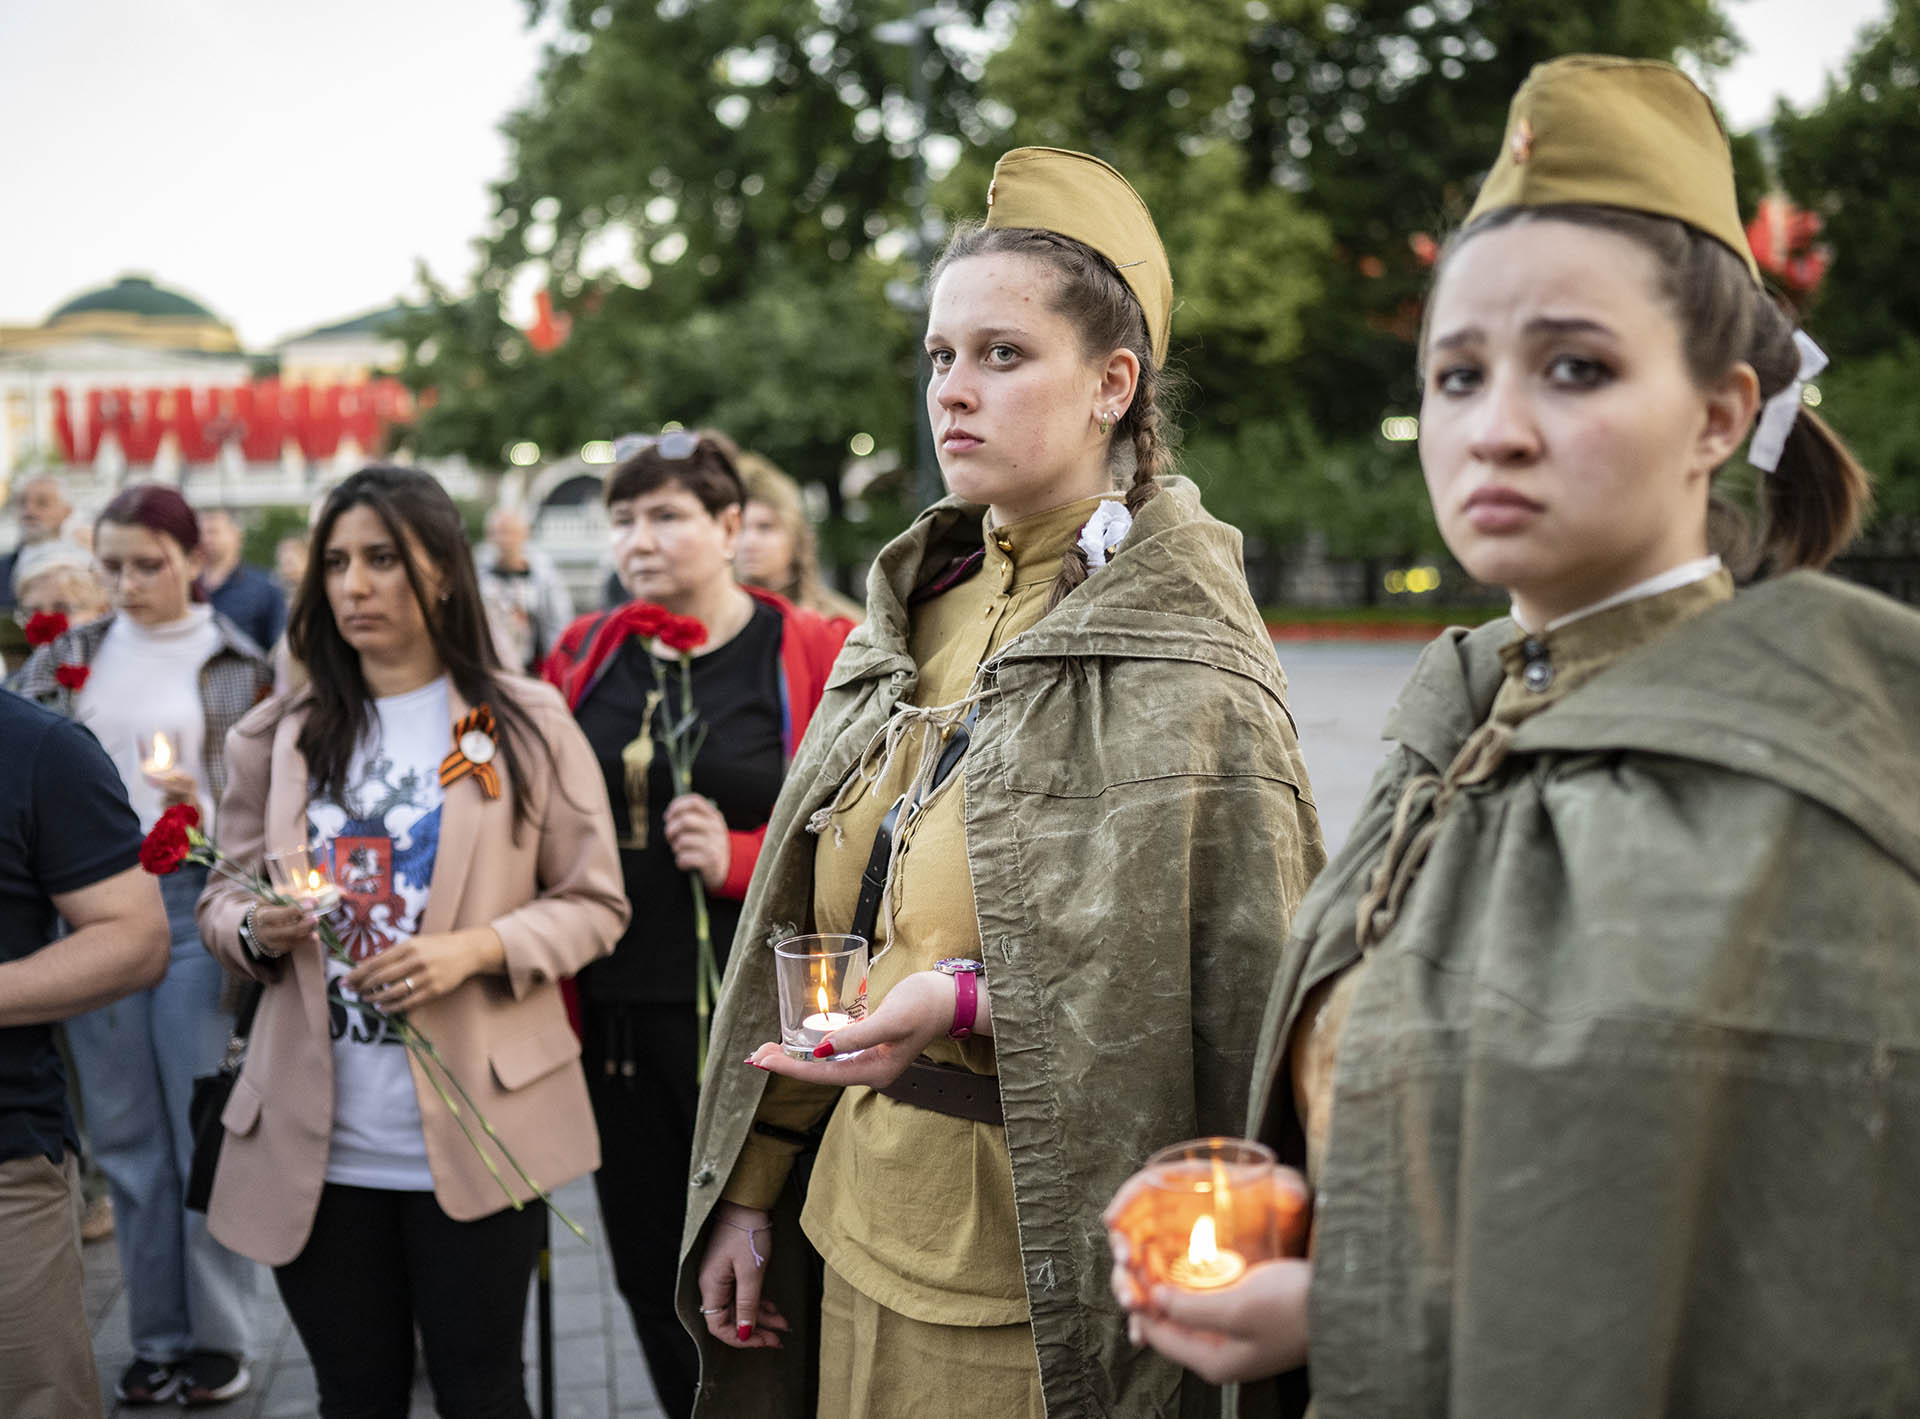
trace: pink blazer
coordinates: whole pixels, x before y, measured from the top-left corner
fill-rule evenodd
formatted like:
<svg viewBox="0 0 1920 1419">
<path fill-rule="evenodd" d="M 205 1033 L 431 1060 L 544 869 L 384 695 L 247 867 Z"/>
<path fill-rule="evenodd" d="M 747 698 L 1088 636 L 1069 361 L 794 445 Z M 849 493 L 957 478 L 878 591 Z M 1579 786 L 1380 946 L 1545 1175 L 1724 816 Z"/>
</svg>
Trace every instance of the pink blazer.
<svg viewBox="0 0 1920 1419">
<path fill-rule="evenodd" d="M 501 756 L 502 796 L 489 801 L 472 775 L 448 786 L 422 934 L 490 924 L 505 945 L 506 975 L 477 977 L 410 1013 L 520 1162 L 543 1187 L 553 1188 L 599 1167 L 599 1142 L 579 1060 L 579 1042 L 569 1025 L 557 981 L 612 950 L 630 918 L 603 780 L 586 739 L 554 689 L 529 679 L 513 678 L 510 693 L 532 718 L 541 740 L 525 751 L 532 817 L 514 842 L 511 791 Z M 210 1232 L 232 1250 L 272 1265 L 288 1263 L 306 1246 L 323 1183 L 332 1127 L 333 1071 L 323 960 L 316 950 L 295 951 L 283 962 L 256 965 L 239 945 L 238 928 L 252 898 L 215 874 L 197 909 L 203 941 L 224 964 L 265 983 L 244 1067 L 221 1119 L 227 1131 L 209 1207 Z M 237 862 L 259 868 L 266 846 L 305 842 L 309 773 L 296 742 L 305 714 L 297 694 L 264 702 L 235 726 L 226 739 L 228 781 L 218 820 L 218 845 Z M 430 1168 L 440 1206 L 458 1221 L 482 1217 L 508 1205 L 504 1194 L 416 1061 L 412 1062 Z M 532 1195 L 496 1153 L 499 1171 L 522 1200 Z M 450 693 L 453 719 L 469 707 Z"/>
</svg>

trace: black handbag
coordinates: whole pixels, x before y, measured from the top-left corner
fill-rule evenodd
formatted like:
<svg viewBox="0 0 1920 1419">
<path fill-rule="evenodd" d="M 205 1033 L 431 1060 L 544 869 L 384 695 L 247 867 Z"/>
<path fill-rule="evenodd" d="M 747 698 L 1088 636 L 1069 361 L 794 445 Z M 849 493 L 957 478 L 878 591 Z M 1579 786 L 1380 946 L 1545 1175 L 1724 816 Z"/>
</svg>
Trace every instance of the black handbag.
<svg viewBox="0 0 1920 1419">
<path fill-rule="evenodd" d="M 254 981 L 237 1015 L 225 1055 L 215 1072 L 194 1078 L 187 1116 L 193 1141 L 190 1172 L 185 1191 L 185 1208 L 206 1213 L 226 1131 L 220 1119 L 245 1061 L 249 1036 L 264 988 Z"/>
</svg>

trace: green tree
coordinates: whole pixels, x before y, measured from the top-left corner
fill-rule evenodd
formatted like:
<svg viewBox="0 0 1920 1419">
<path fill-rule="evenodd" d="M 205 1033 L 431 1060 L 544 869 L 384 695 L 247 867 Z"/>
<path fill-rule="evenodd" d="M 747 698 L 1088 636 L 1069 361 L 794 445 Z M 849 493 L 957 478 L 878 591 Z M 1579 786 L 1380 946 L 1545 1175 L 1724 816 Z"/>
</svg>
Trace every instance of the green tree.
<svg viewBox="0 0 1920 1419">
<path fill-rule="evenodd" d="M 409 328 L 408 384 L 435 393 L 411 437 L 424 452 L 461 452 L 490 465 L 523 438 L 550 452 L 668 421 L 716 425 L 837 497 L 850 436 L 861 432 L 910 460 L 917 319 L 888 300 L 888 284 L 910 274 L 897 233 L 906 224 L 917 118 L 909 102 L 908 52 L 875 36 L 876 24 L 906 12 L 906 4 L 791 5 L 780 0 L 569 0 L 551 8 L 560 33 L 546 54 L 535 99 L 505 123 L 512 171 L 494 190 L 496 213 L 468 291 L 429 283 L 430 306 Z M 503 314 L 509 292 L 532 284 L 547 292 L 569 333 L 543 354 Z M 953 112 L 953 94 L 969 82 L 959 61 L 927 66 L 933 112 Z M 531 0 L 535 19 L 550 6 Z"/>
<path fill-rule="evenodd" d="M 1886 20 L 1868 31 L 1820 106 L 1802 115 L 1782 103 L 1772 123 L 1779 174 L 1789 195 L 1824 218 L 1824 239 L 1833 249 L 1832 265 L 1806 314 L 1813 329 L 1837 357 L 1866 357 L 1894 349 L 1920 329 L 1920 188 L 1912 182 L 1914 154 L 1920 147 L 1920 0 L 1893 0 Z"/>
<path fill-rule="evenodd" d="M 1194 467 L 1262 538 L 1297 536 L 1308 525 L 1364 555 L 1403 556 L 1429 547 L 1412 449 L 1380 439 L 1381 416 L 1414 411 L 1411 341 L 1428 275 L 1420 239 L 1457 223 L 1497 142 L 1509 96 L 1534 62 L 1576 48 L 1721 61 L 1729 45 L 1715 0 L 1651 0 L 1585 9 L 1536 0 L 1255 1 L 1178 5 L 1159 0 L 965 0 L 934 34 L 920 74 L 878 28 L 918 8 L 904 0 L 530 0 L 530 12 L 559 22 L 534 101 L 505 125 L 512 155 L 470 289 L 438 288 L 413 329 L 408 382 L 436 394 L 413 436 L 423 452 L 459 450 L 490 464 L 522 438 L 549 450 L 669 420 L 718 423 L 837 498 L 849 436 L 863 431 L 902 464 L 912 463 L 918 314 L 899 298 L 920 217 L 912 156 L 922 131 L 946 138 L 960 158 L 934 194 L 951 213 L 978 214 L 990 164 L 1005 147 L 1032 142 L 1086 149 L 1116 162 L 1154 209 L 1176 271 L 1175 368 L 1190 377 Z M 506 296 L 533 282 L 572 324 L 565 343 L 542 355 L 501 314 Z M 865 530 L 886 532 L 904 511 L 896 504 Z"/>
<path fill-rule="evenodd" d="M 1870 355 L 1842 360 L 1819 378 L 1823 398 L 1820 411 L 1847 440 L 1853 451 L 1875 478 L 1875 507 L 1868 527 L 1875 540 L 1889 546 L 1911 549 L 1920 544 L 1920 404 L 1913 396 L 1920 383 L 1920 337 L 1909 336 L 1890 348 Z"/>
<path fill-rule="evenodd" d="M 1913 391 L 1920 380 L 1920 192 L 1910 180 L 1913 153 L 1920 148 L 1920 0 L 1892 0 L 1885 20 L 1867 31 L 1821 105 L 1802 115 L 1781 104 L 1772 126 L 1778 170 L 1788 194 L 1823 217 L 1833 264 L 1804 312 L 1808 328 L 1834 356 L 1834 364 L 1818 381 L 1825 398 L 1821 409 L 1877 478 L 1876 513 L 1870 528 L 1882 539 L 1911 546 L 1920 536 L 1920 416 L 1916 416 Z"/>
<path fill-rule="evenodd" d="M 1644 0 L 1625 6 L 1571 7 L 1542 0 L 1354 0 L 1338 4 L 1285 0 L 1180 7 L 1148 0 L 1063 0 L 1022 7 L 1009 44 L 989 62 L 981 86 L 982 126 L 1000 136 L 959 169 L 948 189 L 955 198 L 980 192 L 993 152 L 1016 141 L 1084 148 L 1111 159 L 1136 182 L 1161 223 L 1176 277 L 1175 360 L 1192 378 L 1190 467 L 1233 520 L 1263 540 L 1282 542 L 1311 526 L 1351 556 L 1400 558 L 1437 547 L 1412 448 L 1380 437 L 1383 415 L 1413 413 L 1419 402 L 1412 357 L 1432 242 L 1459 223 L 1499 142 L 1510 97 L 1534 63 L 1579 49 L 1668 58 L 1684 51 L 1709 68 L 1730 56 L 1727 26 L 1714 0 Z"/>
</svg>

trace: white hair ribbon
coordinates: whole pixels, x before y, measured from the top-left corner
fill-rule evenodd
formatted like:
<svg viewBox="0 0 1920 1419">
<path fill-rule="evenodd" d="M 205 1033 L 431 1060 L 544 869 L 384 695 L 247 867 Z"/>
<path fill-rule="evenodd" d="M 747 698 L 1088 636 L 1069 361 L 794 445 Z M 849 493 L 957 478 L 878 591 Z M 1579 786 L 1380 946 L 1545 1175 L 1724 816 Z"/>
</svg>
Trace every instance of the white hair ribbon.
<svg viewBox="0 0 1920 1419">
<path fill-rule="evenodd" d="M 1122 501 L 1108 500 L 1102 502 L 1083 526 L 1076 543 L 1086 556 L 1089 572 L 1105 567 L 1109 557 L 1131 529 L 1133 518 Z"/>
<path fill-rule="evenodd" d="M 1793 339 L 1800 353 L 1800 364 L 1795 378 L 1765 402 L 1749 446 L 1748 460 L 1751 465 L 1768 472 L 1776 471 L 1787 438 L 1799 413 L 1805 384 L 1828 365 L 1828 357 L 1803 330 L 1795 330 Z"/>
</svg>

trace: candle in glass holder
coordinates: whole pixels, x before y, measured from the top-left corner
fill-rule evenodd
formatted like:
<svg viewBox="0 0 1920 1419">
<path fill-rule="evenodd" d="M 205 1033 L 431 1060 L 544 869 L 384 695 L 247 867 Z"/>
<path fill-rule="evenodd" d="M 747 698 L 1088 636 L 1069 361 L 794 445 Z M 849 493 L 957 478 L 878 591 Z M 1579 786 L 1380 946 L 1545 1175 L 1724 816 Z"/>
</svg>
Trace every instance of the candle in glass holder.
<svg viewBox="0 0 1920 1419">
<path fill-rule="evenodd" d="M 143 773 L 149 778 L 160 779 L 173 772 L 178 766 L 180 758 L 178 736 L 170 731 L 157 729 L 144 737 L 140 747 Z"/>
<path fill-rule="evenodd" d="M 310 910 L 322 915 L 329 913 L 340 904 L 341 896 L 339 889 L 316 868 L 309 868 L 305 892 L 301 896 L 302 903 Z"/>
<path fill-rule="evenodd" d="M 1168 1264 L 1168 1279 L 1178 1286 L 1189 1289 L 1209 1289 L 1229 1284 L 1238 1279 L 1246 1270 L 1246 1262 L 1236 1251 L 1220 1249 L 1216 1241 L 1216 1228 L 1212 1217 L 1204 1214 L 1194 1222 L 1186 1254 L 1175 1258 Z"/>
<path fill-rule="evenodd" d="M 269 880 L 276 890 L 308 910 L 324 915 L 338 906 L 341 900 L 340 890 L 313 861 L 310 850 L 305 845 L 266 853 L 266 864 Z"/>
<path fill-rule="evenodd" d="M 1282 1257 L 1304 1207 L 1304 1196 L 1282 1179 L 1272 1152 L 1256 1142 L 1209 1137 L 1165 1148 L 1147 1161 L 1134 1197 L 1111 1227 L 1125 1243 L 1129 1271 L 1142 1294 L 1161 1283 L 1199 1292 L 1224 1287 L 1238 1281 L 1254 1264 Z"/>
<path fill-rule="evenodd" d="M 868 953 L 866 938 L 849 935 L 811 935 L 780 941 L 775 948 L 777 980 L 781 1011 L 781 1044 L 786 1053 L 793 1058 L 812 1059 L 814 1049 L 835 1031 L 864 1016 Z M 850 1058 L 859 1051 L 850 1051 L 832 1056 L 836 1059 Z"/>
<path fill-rule="evenodd" d="M 815 1047 L 835 1030 L 850 1023 L 853 1017 L 849 1012 L 832 1009 L 825 985 L 818 985 L 816 989 L 817 1010 L 805 1016 L 801 1022 L 799 1043 Z"/>
</svg>

